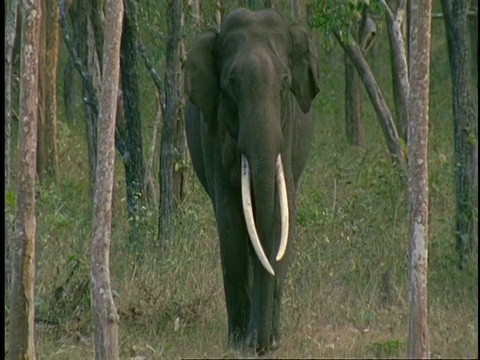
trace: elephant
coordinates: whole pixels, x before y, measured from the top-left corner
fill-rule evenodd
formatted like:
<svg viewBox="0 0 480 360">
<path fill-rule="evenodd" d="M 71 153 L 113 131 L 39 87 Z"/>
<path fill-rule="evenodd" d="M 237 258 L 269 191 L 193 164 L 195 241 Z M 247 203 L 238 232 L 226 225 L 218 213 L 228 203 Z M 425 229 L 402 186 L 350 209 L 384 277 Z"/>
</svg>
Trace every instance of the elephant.
<svg viewBox="0 0 480 360">
<path fill-rule="evenodd" d="M 296 198 L 300 178 L 305 166 L 313 134 L 314 124 L 310 106 L 319 91 L 319 67 L 316 46 L 307 31 L 301 25 L 289 25 L 275 9 L 264 9 L 254 12 L 240 7 L 226 15 L 219 31 L 212 29 L 198 33 L 190 45 L 185 64 L 185 128 L 188 147 L 194 171 L 212 203 L 218 232 L 228 323 L 228 348 L 240 351 L 262 354 L 278 348 L 280 341 L 280 311 L 282 291 L 291 252 L 295 228 Z"/>
</svg>

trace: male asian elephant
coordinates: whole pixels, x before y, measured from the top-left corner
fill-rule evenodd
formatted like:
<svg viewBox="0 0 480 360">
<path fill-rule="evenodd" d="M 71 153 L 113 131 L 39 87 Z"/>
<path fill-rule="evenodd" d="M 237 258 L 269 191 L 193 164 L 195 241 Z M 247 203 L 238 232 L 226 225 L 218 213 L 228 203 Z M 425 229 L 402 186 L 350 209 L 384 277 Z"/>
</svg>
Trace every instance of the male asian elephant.
<svg viewBox="0 0 480 360">
<path fill-rule="evenodd" d="M 252 349 L 260 354 L 275 348 L 279 345 L 280 308 L 282 288 L 291 252 L 296 212 L 296 192 L 301 174 L 305 166 L 313 131 L 313 121 L 309 106 L 318 92 L 319 68 L 316 47 L 304 28 L 298 25 L 288 25 L 277 11 L 268 9 L 253 12 L 246 9 L 236 9 L 226 16 L 219 32 L 208 30 L 201 33 L 193 40 L 186 60 L 186 89 L 188 97 L 185 110 L 186 135 L 193 166 L 200 181 L 212 201 L 218 230 L 228 321 L 228 342 L 230 347 L 242 350 Z"/>
</svg>

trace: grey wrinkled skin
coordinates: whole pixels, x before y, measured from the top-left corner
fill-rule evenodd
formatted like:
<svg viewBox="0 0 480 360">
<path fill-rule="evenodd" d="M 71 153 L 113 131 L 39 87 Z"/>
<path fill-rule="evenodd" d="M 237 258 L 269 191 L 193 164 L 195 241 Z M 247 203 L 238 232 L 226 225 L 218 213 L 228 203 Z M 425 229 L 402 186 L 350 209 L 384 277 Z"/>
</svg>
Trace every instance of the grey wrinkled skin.
<svg viewBox="0 0 480 360">
<path fill-rule="evenodd" d="M 297 25 L 288 25 L 277 11 L 268 9 L 252 12 L 246 9 L 237 9 L 226 15 L 219 34 L 214 30 L 203 31 L 194 39 L 188 52 L 186 67 L 186 89 L 188 97 L 185 110 L 185 119 L 187 140 L 194 170 L 212 202 L 218 230 L 228 321 L 228 346 L 233 349 L 260 354 L 276 349 L 280 342 L 280 309 L 282 290 L 291 252 L 295 229 L 296 193 L 301 174 L 305 166 L 313 132 L 313 121 L 309 106 L 318 92 L 319 67 L 316 47 L 305 30 Z M 240 164 L 242 154 L 247 158 L 250 168 L 255 222 L 262 246 L 276 274 L 272 276 L 264 269 L 253 251 L 248 235 L 242 209 Z M 275 164 L 278 153 L 282 155 L 289 209 L 289 240 L 287 250 L 283 258 L 277 262 L 275 258 L 280 239 L 280 213 L 275 174 Z"/>
</svg>

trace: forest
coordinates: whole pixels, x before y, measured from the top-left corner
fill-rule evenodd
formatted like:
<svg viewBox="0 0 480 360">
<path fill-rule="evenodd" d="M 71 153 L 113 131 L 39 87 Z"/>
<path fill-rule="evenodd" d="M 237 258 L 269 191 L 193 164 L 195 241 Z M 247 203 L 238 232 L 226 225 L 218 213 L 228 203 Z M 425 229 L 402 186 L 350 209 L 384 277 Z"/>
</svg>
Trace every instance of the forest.
<svg viewBox="0 0 480 360">
<path fill-rule="evenodd" d="M 355 0 L 143 0 L 6 0 L 5 5 L 5 180 L 4 192 L 5 250 L 5 358 L 74 359 L 138 359 L 235 358 L 240 355 L 227 348 L 227 317 L 219 239 L 213 206 L 192 166 L 185 133 L 185 117 L 188 86 L 185 69 L 190 46 L 198 34 L 210 28 L 218 32 L 226 15 L 235 8 L 275 8 L 287 22 L 304 26 L 316 46 L 319 65 L 319 92 L 310 107 L 314 120 L 313 139 L 296 200 L 296 228 L 290 264 L 283 287 L 280 348 L 267 355 L 276 358 L 391 358 L 424 356 L 437 359 L 476 358 L 478 354 L 478 1 Z M 429 32 L 418 36 L 412 31 L 422 19 L 419 8 L 427 9 Z M 428 57 L 415 52 L 426 40 Z M 116 339 L 101 349 L 99 339 Z M 423 64 L 430 69 L 424 73 L 413 72 Z M 415 98 L 426 94 L 426 101 Z"/>
</svg>

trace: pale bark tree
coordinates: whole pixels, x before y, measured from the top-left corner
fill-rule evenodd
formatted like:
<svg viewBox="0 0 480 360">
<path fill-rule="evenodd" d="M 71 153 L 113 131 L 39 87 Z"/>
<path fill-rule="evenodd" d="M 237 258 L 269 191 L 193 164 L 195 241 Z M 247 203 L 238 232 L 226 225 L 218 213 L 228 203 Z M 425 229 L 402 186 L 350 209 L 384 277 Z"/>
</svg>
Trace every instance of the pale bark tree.
<svg viewBox="0 0 480 360">
<path fill-rule="evenodd" d="M 92 282 L 92 308 L 94 324 L 95 355 L 97 359 L 119 359 L 118 332 L 119 319 L 112 293 L 109 262 L 109 252 L 111 241 L 112 199 L 114 175 L 115 145 L 115 124 L 117 104 L 117 96 L 120 72 L 120 51 L 122 31 L 123 11 L 123 1 L 107 0 L 106 5 L 106 16 L 105 37 L 103 55 L 103 75 L 99 108 L 98 131 L 98 147 L 94 204 L 91 268 Z"/>
<path fill-rule="evenodd" d="M 10 0 L 8 5 L 5 28 L 5 170 L 5 188 L 10 187 L 11 171 L 11 158 L 10 154 L 11 142 L 11 127 L 12 105 L 12 82 L 13 60 L 13 52 L 15 41 L 18 15 L 19 1 L 17 0 Z"/>
<path fill-rule="evenodd" d="M 408 116 L 409 86 L 410 88 L 407 58 L 407 45 L 405 39 L 405 28 L 407 13 L 407 0 L 389 0 L 384 5 L 386 17 L 388 35 L 390 47 L 392 76 L 395 111 L 395 117 L 399 136 L 406 142 L 407 138 Z"/>
<path fill-rule="evenodd" d="M 398 164 L 404 175 L 406 168 L 406 163 L 404 151 L 392 114 L 385 100 L 385 98 L 376 80 L 370 67 L 362 53 L 361 48 L 353 36 L 347 36 L 350 32 L 352 22 L 358 14 L 358 10 L 352 10 L 350 2 L 341 2 L 320 1 L 312 3 L 312 13 L 309 19 L 310 26 L 323 28 L 326 35 L 333 34 L 344 50 L 357 71 L 365 87 L 383 131 L 391 158 L 394 163 Z M 384 7 L 388 14 L 395 15 L 390 8 L 385 0 L 380 0 L 378 3 Z M 362 9 L 368 6 L 367 2 L 358 2 Z M 394 48 L 400 48 L 402 45 L 402 41 L 395 44 Z M 398 0 L 404 2 L 407 0 Z M 398 23 L 398 21 L 392 23 Z"/>
<path fill-rule="evenodd" d="M 296 21 L 300 19 L 300 8 L 299 4 L 300 0 L 289 0 L 289 2 L 291 18 Z"/>
<path fill-rule="evenodd" d="M 465 267 L 475 250 L 475 227 L 474 210 L 475 206 L 474 191 L 474 170 L 472 166 L 476 144 L 478 140 L 478 119 L 477 104 L 474 100 L 471 85 L 471 80 L 467 15 L 467 0 L 456 1 L 448 0 L 442 0 L 442 5 L 446 27 L 449 56 L 452 78 L 452 91 L 454 134 L 455 180 L 456 204 L 456 218 L 455 233 L 461 268 Z"/>
<path fill-rule="evenodd" d="M 201 20 L 200 5 L 200 1 L 198 0 L 189 0 L 188 3 L 189 8 L 190 6 L 190 11 L 192 15 L 194 28 L 197 31 L 199 31 L 201 27 Z"/>
<path fill-rule="evenodd" d="M 410 82 L 409 107 L 408 141 L 407 145 L 408 153 L 408 181 L 410 212 L 409 263 L 409 306 L 408 331 L 407 358 L 430 358 L 429 341 L 429 334 L 427 322 L 427 288 L 428 254 L 428 135 L 429 82 L 431 23 L 431 1 L 412 1 L 412 16 L 410 20 L 410 27 L 409 78 Z"/>
<path fill-rule="evenodd" d="M 180 52 L 181 4 L 181 0 L 172 0 L 167 3 L 167 20 L 168 36 L 166 48 L 166 70 L 165 77 L 166 111 L 163 124 L 160 155 L 160 192 L 159 229 L 158 234 L 159 240 L 163 247 L 167 249 L 172 236 L 172 228 L 174 220 L 174 215 L 177 206 L 174 194 L 175 184 L 175 166 L 178 166 L 180 151 L 176 145 L 177 133 L 177 122 L 179 119 L 180 99 L 178 95 L 179 83 L 179 79 L 178 74 L 180 70 Z"/>
<path fill-rule="evenodd" d="M 393 162 L 399 165 L 402 169 L 406 169 L 406 160 L 399 140 L 399 136 L 391 113 L 386 102 L 383 94 L 367 62 L 363 56 L 361 49 L 355 40 L 351 38 L 349 42 L 343 41 L 341 35 L 337 30 L 333 30 L 334 35 L 354 65 L 365 87 L 376 113 L 385 137 L 390 156 Z"/>
<path fill-rule="evenodd" d="M 361 81 L 355 68 L 345 52 L 345 119 L 346 123 L 345 125 L 347 142 L 352 145 L 359 147 L 363 146 L 364 136 L 362 120 L 362 104 L 360 88 Z M 366 7 L 362 13 L 362 17 L 358 25 L 352 31 L 352 35 L 358 42 L 363 55 L 365 55 L 368 50 L 371 46 L 375 37 L 376 31 L 376 25 L 370 17 Z"/>
<path fill-rule="evenodd" d="M 12 84 L 13 62 L 13 51 L 15 42 L 19 5 L 18 0 L 10 0 L 8 4 L 5 28 L 5 139 L 5 170 L 5 190 L 10 189 L 11 175 L 11 133 L 12 111 Z M 9 291 L 11 275 L 11 258 L 10 254 L 11 244 L 11 235 L 10 222 L 8 216 L 5 216 L 4 229 L 5 248 L 4 259 L 4 268 L 5 272 L 4 283 L 5 294 L 4 299 L 7 303 Z M 7 205 L 5 202 L 5 215 L 7 212 Z"/>
<path fill-rule="evenodd" d="M 35 359 L 34 328 L 35 234 L 36 230 L 35 209 L 35 183 L 36 161 L 38 87 L 38 75 L 40 36 L 41 8 L 40 0 L 24 0 L 22 10 L 22 41 L 21 64 L 20 107 L 20 126 L 19 157 L 17 187 L 17 203 L 12 258 L 13 266 L 11 300 L 10 306 L 9 359 Z"/>
<path fill-rule="evenodd" d="M 222 11 L 223 7 L 222 4 L 222 0 L 215 0 L 215 7 L 214 18 L 215 26 L 218 32 L 220 30 L 222 19 Z"/>
</svg>

